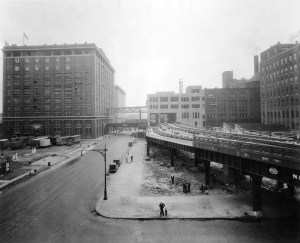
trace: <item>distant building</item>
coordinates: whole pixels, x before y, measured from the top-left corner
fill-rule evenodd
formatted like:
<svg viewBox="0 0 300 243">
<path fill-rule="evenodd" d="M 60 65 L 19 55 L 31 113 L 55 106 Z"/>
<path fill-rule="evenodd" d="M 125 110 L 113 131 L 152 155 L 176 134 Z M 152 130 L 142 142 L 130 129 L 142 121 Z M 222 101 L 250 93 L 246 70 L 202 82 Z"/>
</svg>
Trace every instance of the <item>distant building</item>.
<svg viewBox="0 0 300 243">
<path fill-rule="evenodd" d="M 76 44 L 68 45 L 19 46 L 15 45 L 11 46 L 5 46 L 3 49 L 4 60 L 3 64 L 4 80 L 3 84 L 4 90 L 3 115 L 4 129 L 7 137 L 15 134 L 24 135 L 64 135 L 81 134 L 82 138 L 95 138 L 100 136 L 104 133 L 105 125 L 110 121 L 111 117 L 106 110 L 113 106 L 114 70 L 104 52 L 94 44 Z M 32 124 L 36 124 L 34 130 Z"/>
<path fill-rule="evenodd" d="M 218 88 L 212 89 L 205 89 L 205 107 L 206 127 L 218 127 L 223 125 L 223 123 L 260 123 L 260 85 L 258 69 L 258 60 L 255 56 L 255 71 L 257 72 L 250 80 L 244 79 L 238 80 L 233 78 L 233 71 L 227 71 L 222 74 L 222 84 L 223 88 L 219 89 Z"/>
<path fill-rule="evenodd" d="M 147 97 L 148 121 L 149 125 L 156 125 L 162 122 L 178 122 L 185 125 L 195 127 L 201 127 L 205 126 L 205 121 L 204 110 L 205 106 L 204 99 L 204 92 L 201 86 L 188 86 L 186 89 L 186 93 L 164 92 L 158 92 L 155 94 L 148 94 Z"/>
<path fill-rule="evenodd" d="M 261 90 L 261 122 L 264 124 L 280 124 L 290 129 L 300 129 L 299 115 L 300 111 L 299 96 L 299 92 L 300 86 L 299 82 L 300 76 L 299 68 L 300 62 L 300 44 L 282 44 L 278 42 L 277 44 L 271 47 L 260 54 L 261 84 L 260 86 Z"/>
<path fill-rule="evenodd" d="M 114 102 L 113 107 L 126 107 L 126 93 L 120 86 L 116 85 L 114 85 Z"/>
<path fill-rule="evenodd" d="M 118 85 L 114 85 L 114 103 L 113 107 L 115 108 L 119 107 L 118 108 L 126 107 L 126 94 L 124 90 L 119 86 Z M 124 122 L 126 119 L 126 114 L 124 113 L 120 114 L 116 113 L 113 113 L 113 116 L 116 118 L 112 121 L 115 122 Z"/>
</svg>

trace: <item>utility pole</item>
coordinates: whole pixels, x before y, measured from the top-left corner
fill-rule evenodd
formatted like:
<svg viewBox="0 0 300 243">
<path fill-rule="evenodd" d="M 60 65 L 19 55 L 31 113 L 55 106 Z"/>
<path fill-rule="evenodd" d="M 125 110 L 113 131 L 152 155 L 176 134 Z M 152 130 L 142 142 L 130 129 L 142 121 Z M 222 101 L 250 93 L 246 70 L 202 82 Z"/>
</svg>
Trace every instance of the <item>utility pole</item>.
<svg viewBox="0 0 300 243">
<path fill-rule="evenodd" d="M 108 149 L 106 149 L 106 144 L 104 149 L 98 149 L 88 150 L 82 149 L 81 152 L 81 157 L 83 157 L 83 155 L 82 151 L 90 151 L 97 152 L 103 156 L 105 165 L 104 174 L 105 181 L 104 192 L 104 196 L 103 200 L 107 200 L 108 199 L 107 196 L 107 192 L 106 177 L 106 151 L 108 151 Z"/>
</svg>

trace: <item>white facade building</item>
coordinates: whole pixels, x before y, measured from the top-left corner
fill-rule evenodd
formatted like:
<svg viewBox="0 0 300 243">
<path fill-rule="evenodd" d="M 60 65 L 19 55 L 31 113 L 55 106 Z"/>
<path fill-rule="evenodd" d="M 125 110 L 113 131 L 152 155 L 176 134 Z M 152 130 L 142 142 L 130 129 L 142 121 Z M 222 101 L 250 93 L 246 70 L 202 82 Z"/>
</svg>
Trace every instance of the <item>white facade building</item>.
<svg viewBox="0 0 300 243">
<path fill-rule="evenodd" d="M 186 93 L 164 92 L 158 92 L 154 94 L 148 94 L 147 97 L 148 123 L 148 125 L 156 125 L 162 122 L 178 122 L 184 125 L 201 128 L 201 127 L 205 126 L 205 110 L 204 91 L 201 86 L 188 86 L 186 89 Z"/>
<path fill-rule="evenodd" d="M 126 92 L 119 86 L 118 85 L 114 85 L 114 95 L 113 104 L 113 108 L 122 108 L 126 107 Z M 117 114 L 114 114 L 115 117 L 113 122 L 118 122 L 116 123 L 123 122 L 126 120 L 126 113 L 119 114 L 115 113 Z"/>
</svg>

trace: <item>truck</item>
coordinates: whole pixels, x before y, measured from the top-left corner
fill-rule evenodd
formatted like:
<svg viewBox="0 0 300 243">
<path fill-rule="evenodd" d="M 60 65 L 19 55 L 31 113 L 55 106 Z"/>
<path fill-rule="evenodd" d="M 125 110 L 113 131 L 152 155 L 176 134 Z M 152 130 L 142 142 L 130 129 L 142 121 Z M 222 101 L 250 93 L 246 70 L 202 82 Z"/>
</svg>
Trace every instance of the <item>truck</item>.
<svg viewBox="0 0 300 243">
<path fill-rule="evenodd" d="M 9 143 L 9 148 L 10 146 L 11 150 L 20 149 L 25 147 L 25 144 L 21 141 L 13 141 Z"/>
<path fill-rule="evenodd" d="M 18 141 L 22 141 L 24 144 L 29 145 L 30 145 L 30 141 L 29 143 L 30 140 L 29 139 L 31 138 L 23 136 L 22 137 L 18 137 L 17 140 Z"/>
<path fill-rule="evenodd" d="M 109 164 L 109 173 L 115 173 L 117 171 L 118 167 L 119 166 L 115 163 L 111 164 Z"/>
<path fill-rule="evenodd" d="M 47 137 L 38 137 L 36 138 L 35 138 L 31 140 L 31 145 L 30 143 L 31 147 L 39 148 L 40 146 L 40 140 L 47 139 L 49 138 Z"/>
<path fill-rule="evenodd" d="M 51 144 L 50 139 L 46 138 L 48 139 L 43 139 L 39 140 L 39 147 L 41 147 L 42 148 L 51 146 Z"/>
<path fill-rule="evenodd" d="M 70 136 L 66 136 L 62 137 L 58 137 L 56 141 L 56 145 L 66 145 L 68 142 L 68 140 Z"/>
<path fill-rule="evenodd" d="M 57 141 L 60 140 L 61 136 L 60 135 L 56 135 L 54 136 L 50 136 L 49 138 L 52 145 L 57 145 Z"/>
<path fill-rule="evenodd" d="M 67 145 L 71 145 L 76 143 L 80 143 L 81 136 L 79 135 L 72 135 L 74 136 L 70 136 L 68 140 Z"/>
<path fill-rule="evenodd" d="M 9 142 L 8 139 L 0 139 L 0 147 L 3 149 L 7 148 L 9 146 Z"/>
</svg>

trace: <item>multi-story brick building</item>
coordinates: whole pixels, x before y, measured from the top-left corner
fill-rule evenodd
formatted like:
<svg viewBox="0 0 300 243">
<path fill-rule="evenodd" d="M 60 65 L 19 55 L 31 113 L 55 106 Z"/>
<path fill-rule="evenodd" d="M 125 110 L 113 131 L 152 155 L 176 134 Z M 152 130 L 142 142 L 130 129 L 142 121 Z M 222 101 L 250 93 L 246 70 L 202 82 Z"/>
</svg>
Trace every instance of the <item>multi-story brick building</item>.
<svg viewBox="0 0 300 243">
<path fill-rule="evenodd" d="M 299 82 L 300 76 L 299 68 L 300 62 L 300 44 L 282 44 L 278 42 L 277 44 L 271 47 L 260 54 L 261 84 L 260 86 L 261 90 L 261 122 L 264 124 L 281 124 L 290 129 L 299 129 L 300 120 L 299 119 L 300 108 L 299 99 L 299 92 L 300 86 Z"/>
<path fill-rule="evenodd" d="M 166 121 L 173 122 L 178 122 L 182 124 L 194 127 L 201 127 L 205 126 L 204 106 L 204 92 L 201 86 L 188 86 L 186 89 L 186 93 L 164 92 L 158 92 L 155 94 L 148 94 L 147 97 L 148 121 L 148 125 L 160 124 L 158 123 Z"/>
<path fill-rule="evenodd" d="M 83 138 L 94 138 L 102 135 L 106 124 L 110 118 L 107 108 L 113 106 L 114 70 L 104 52 L 95 45 L 95 44 L 87 44 L 59 45 L 27 46 L 5 46 L 3 49 L 4 58 L 3 79 L 3 92 L 4 96 L 3 105 L 3 115 L 4 129 L 6 136 L 33 134 L 33 128 L 38 129 L 37 134 L 44 135 L 64 135 L 81 134 Z"/>
<path fill-rule="evenodd" d="M 222 74 L 222 78 L 223 88 L 219 89 L 218 88 L 212 89 L 205 89 L 205 108 L 206 126 L 211 127 L 221 126 L 225 123 L 260 123 L 260 99 L 259 76 L 257 72 L 252 78 L 248 80 L 244 79 L 239 80 L 233 79 L 233 71 L 227 71 Z M 255 61 L 256 66 L 259 64 Z"/>
</svg>

